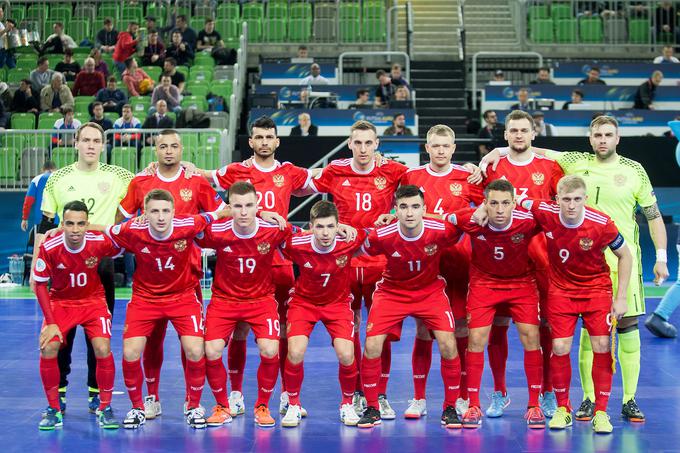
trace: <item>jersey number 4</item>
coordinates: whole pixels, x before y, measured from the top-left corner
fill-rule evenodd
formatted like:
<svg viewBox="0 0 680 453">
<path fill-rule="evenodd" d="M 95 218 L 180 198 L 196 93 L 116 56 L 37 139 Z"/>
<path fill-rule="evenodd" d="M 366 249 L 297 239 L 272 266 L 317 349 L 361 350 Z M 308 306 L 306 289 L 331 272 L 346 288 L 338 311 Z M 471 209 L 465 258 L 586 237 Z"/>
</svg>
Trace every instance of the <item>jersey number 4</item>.
<svg viewBox="0 0 680 453">
<path fill-rule="evenodd" d="M 170 270 L 174 270 L 175 266 L 172 262 L 172 257 L 168 257 L 168 258 L 163 266 L 163 264 L 161 258 L 156 258 L 156 262 L 158 267 L 158 271 L 163 272 L 165 268 L 166 269 Z"/>
</svg>

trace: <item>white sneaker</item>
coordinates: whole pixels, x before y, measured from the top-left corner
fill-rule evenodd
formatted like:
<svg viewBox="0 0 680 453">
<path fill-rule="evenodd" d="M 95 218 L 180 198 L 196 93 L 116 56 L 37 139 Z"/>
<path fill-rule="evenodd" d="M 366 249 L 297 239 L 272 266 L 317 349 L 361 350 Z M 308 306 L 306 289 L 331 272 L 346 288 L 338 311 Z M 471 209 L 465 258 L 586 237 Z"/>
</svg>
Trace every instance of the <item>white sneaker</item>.
<svg viewBox="0 0 680 453">
<path fill-rule="evenodd" d="M 126 429 L 136 429 L 145 424 L 146 418 L 143 410 L 135 408 L 132 408 L 127 414 L 123 422 L 123 427 Z"/>
<path fill-rule="evenodd" d="M 298 427 L 300 423 L 301 417 L 302 419 L 301 413 L 301 409 L 299 405 L 295 405 L 289 404 L 285 416 L 281 420 L 281 425 L 284 427 Z"/>
<path fill-rule="evenodd" d="M 356 426 L 360 419 L 355 410 L 353 404 L 346 403 L 342 405 L 340 409 L 340 420 L 344 425 L 349 426 Z"/>
<path fill-rule="evenodd" d="M 239 391 L 232 391 L 230 394 L 228 399 L 230 412 L 232 417 L 235 417 L 239 415 L 243 415 L 245 412 L 244 395 Z"/>
<path fill-rule="evenodd" d="M 386 420 L 394 420 L 396 417 L 396 413 L 391 406 L 387 399 L 386 395 L 379 395 L 379 406 L 381 419 Z"/>
<path fill-rule="evenodd" d="M 281 415 L 285 415 L 287 412 L 289 404 L 289 399 L 288 392 L 282 392 L 280 397 L 280 401 L 279 412 Z M 300 406 L 301 416 L 302 418 L 306 418 L 308 414 L 306 409 L 304 407 Z"/>
<path fill-rule="evenodd" d="M 185 417 L 189 414 L 190 411 L 188 409 L 188 401 L 185 401 L 183 405 L 183 413 Z M 206 412 L 205 407 L 199 404 L 200 405 L 196 408 L 194 409 L 200 411 L 204 416 Z"/>
<path fill-rule="evenodd" d="M 463 399 L 459 397 L 456 401 L 455 408 L 457 413 L 459 417 L 462 417 L 469 408 L 469 399 Z"/>
<path fill-rule="evenodd" d="M 158 402 L 155 395 L 150 395 L 145 397 L 144 402 L 144 409 L 146 420 L 151 420 L 162 414 L 161 404 L 159 400 Z"/>
<path fill-rule="evenodd" d="M 367 402 L 365 396 L 362 395 L 361 392 L 354 392 L 353 399 L 353 403 L 354 409 L 357 414 L 363 414 L 367 406 Z"/>
<path fill-rule="evenodd" d="M 404 414 L 405 419 L 418 419 L 423 416 L 427 414 L 426 401 L 425 399 L 414 399 L 409 401 L 409 405 Z"/>
</svg>

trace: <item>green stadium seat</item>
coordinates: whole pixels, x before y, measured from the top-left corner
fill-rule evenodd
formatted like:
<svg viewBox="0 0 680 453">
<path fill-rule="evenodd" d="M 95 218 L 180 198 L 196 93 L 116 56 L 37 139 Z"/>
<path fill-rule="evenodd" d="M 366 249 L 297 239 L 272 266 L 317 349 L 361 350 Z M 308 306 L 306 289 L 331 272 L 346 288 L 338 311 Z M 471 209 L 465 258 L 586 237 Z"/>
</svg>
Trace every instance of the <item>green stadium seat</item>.
<svg viewBox="0 0 680 453">
<path fill-rule="evenodd" d="M 649 19 L 630 19 L 628 23 L 628 27 L 629 41 L 632 43 L 637 44 L 650 43 L 650 38 L 651 24 Z"/>
<path fill-rule="evenodd" d="M 358 18 L 354 19 L 348 18 L 350 19 L 339 19 L 339 41 L 345 43 L 352 43 L 361 41 L 361 24 Z"/>
<path fill-rule="evenodd" d="M 262 19 L 249 18 L 251 19 L 247 19 L 248 27 L 248 41 L 255 43 L 262 42 Z"/>
<path fill-rule="evenodd" d="M 6 133 L 2 138 L 2 145 L 6 147 L 14 148 L 20 151 L 24 149 L 29 143 L 32 133 Z"/>
<path fill-rule="evenodd" d="M 19 151 L 17 148 L 9 147 L 2 147 L 0 150 L 0 181 L 4 184 L 15 183 L 18 178 L 19 172 Z"/>
<path fill-rule="evenodd" d="M 210 90 L 213 94 L 221 96 L 228 102 L 230 97 L 233 92 L 233 80 L 215 80 L 211 83 Z"/>
<path fill-rule="evenodd" d="M 131 21 L 135 21 L 142 24 L 143 12 L 142 6 L 137 5 L 137 6 L 126 4 L 121 12 L 120 19 L 123 24 L 126 24 Z M 127 25 L 119 27 L 119 29 L 124 30 L 127 26 Z"/>
<path fill-rule="evenodd" d="M 145 168 L 152 162 L 157 161 L 156 148 L 152 146 L 144 146 L 141 151 L 139 167 L 141 169 Z"/>
<path fill-rule="evenodd" d="M 81 122 L 81 124 L 83 124 L 89 121 L 91 117 L 89 113 L 87 112 L 75 112 L 74 114 L 74 118 Z"/>
<path fill-rule="evenodd" d="M 133 96 L 129 98 L 129 102 L 132 108 L 133 114 L 135 116 L 140 116 L 143 118 L 145 118 L 149 109 L 151 105 L 151 98 L 147 96 Z"/>
<path fill-rule="evenodd" d="M 557 3 L 553 3 L 551 7 L 551 18 L 554 20 L 569 19 L 574 17 L 570 4 Z"/>
<path fill-rule="evenodd" d="M 200 135 L 200 145 L 206 147 L 214 147 L 219 148 L 220 143 L 221 139 L 221 134 L 217 132 L 205 132 Z M 199 168 L 204 168 L 203 166 Z"/>
<path fill-rule="evenodd" d="M 288 19 L 288 5 L 280 3 L 272 3 L 270 2 L 267 7 L 267 18 L 273 18 Z M 297 4 L 293 4 L 292 7 L 296 5 Z"/>
<path fill-rule="evenodd" d="M 67 147 L 56 147 L 51 150 L 51 155 L 50 160 L 52 160 L 59 169 L 72 164 L 76 161 L 77 153 L 75 148 Z"/>
<path fill-rule="evenodd" d="M 192 15 L 195 17 L 208 18 L 214 18 L 214 14 L 213 9 L 210 5 L 197 5 L 194 10 L 194 14 Z"/>
<path fill-rule="evenodd" d="M 26 16 L 26 6 L 22 4 L 18 4 L 12 3 L 9 11 L 5 13 L 5 16 L 13 19 L 19 24 Z"/>
<path fill-rule="evenodd" d="M 50 7 L 49 14 L 49 20 L 54 22 L 58 21 L 63 23 L 64 25 L 68 24 L 72 17 L 72 10 L 70 6 L 58 5 L 54 5 Z"/>
<path fill-rule="evenodd" d="M 260 20 L 264 18 L 264 3 L 245 3 L 243 6 L 242 15 L 242 19 L 246 20 L 253 19 L 260 19 Z"/>
<path fill-rule="evenodd" d="M 99 7 L 98 14 L 98 22 L 101 23 L 106 18 L 112 18 L 114 21 L 114 23 L 117 27 L 117 29 L 126 29 L 126 26 L 124 27 L 119 26 L 117 23 L 120 16 L 119 9 L 119 5 L 114 3 L 104 3 Z"/>
<path fill-rule="evenodd" d="M 601 43 L 603 40 L 603 33 L 602 22 L 600 18 L 589 18 L 581 18 L 579 24 L 579 32 L 580 42 L 585 43 Z"/>
<path fill-rule="evenodd" d="M 194 150 L 199 147 L 200 141 L 200 137 L 199 133 L 192 132 L 190 133 L 182 133 L 182 142 L 184 149 Z M 198 167 L 201 168 L 203 167 Z"/>
<path fill-rule="evenodd" d="M 531 20 L 530 25 L 530 38 L 533 42 L 538 43 L 551 43 L 554 41 L 553 30 L 553 20 L 549 18 L 547 19 L 535 19 Z"/>
<path fill-rule="evenodd" d="M 561 19 L 557 20 L 555 32 L 556 36 L 556 43 L 576 43 L 578 38 L 578 29 L 577 20 L 572 18 L 573 19 Z"/>
<path fill-rule="evenodd" d="M 290 18 L 297 18 L 312 19 L 313 15 L 312 14 L 312 5 L 309 3 L 292 3 L 290 6 Z"/>
<path fill-rule="evenodd" d="M 359 19 L 361 16 L 361 8 L 359 2 L 344 2 L 340 3 L 338 11 L 340 20 L 347 19 Z"/>
<path fill-rule="evenodd" d="M 202 30 L 203 30 L 205 26 L 205 22 L 206 18 L 204 17 L 191 17 L 189 21 L 189 24 L 191 28 L 192 28 L 198 33 Z"/>
<path fill-rule="evenodd" d="M 13 113 L 10 121 L 11 129 L 22 129 L 26 130 L 35 129 L 36 123 L 36 119 L 35 114 L 31 113 Z"/>
<path fill-rule="evenodd" d="M 27 8 L 25 19 L 32 19 L 41 23 L 45 21 L 48 16 L 48 12 L 49 10 L 47 4 L 32 4 Z"/>
<path fill-rule="evenodd" d="M 178 66 L 177 65 L 176 70 L 184 75 L 186 81 L 189 77 L 189 67 L 187 66 Z"/>
<path fill-rule="evenodd" d="M 105 112 L 104 115 L 104 117 L 109 119 L 112 123 L 116 121 L 120 116 L 118 113 L 114 112 Z"/>
<path fill-rule="evenodd" d="M 294 19 L 290 19 L 289 24 L 289 40 L 292 42 L 309 42 L 311 38 L 311 19 L 307 18 L 296 18 Z"/>
<path fill-rule="evenodd" d="M 127 169 L 133 173 L 137 172 L 137 147 L 113 147 L 111 153 L 111 164 L 119 166 Z"/>
<path fill-rule="evenodd" d="M 84 113 L 88 114 L 88 120 L 89 118 L 89 112 L 88 108 L 90 103 L 94 102 L 95 98 L 94 96 L 76 96 L 74 99 L 75 108 L 74 109 L 76 113 Z"/>
<path fill-rule="evenodd" d="M 384 3 L 364 3 L 363 12 L 363 18 L 382 18 L 386 17 L 386 13 Z"/>
<path fill-rule="evenodd" d="M 183 15 L 189 18 L 192 17 L 192 13 L 191 8 L 190 6 L 178 6 L 177 9 L 177 15 Z M 190 2 L 184 2 L 185 4 Z"/>
<path fill-rule="evenodd" d="M 208 111 L 208 106 L 207 99 L 203 96 L 185 96 L 181 102 L 181 106 L 183 110 L 191 108 L 195 108 L 200 111 L 204 112 Z"/>
<path fill-rule="evenodd" d="M 209 53 L 204 52 L 200 52 L 195 55 L 194 62 L 194 66 L 198 66 L 209 67 L 211 68 L 215 66 L 215 62 L 213 58 Z"/>
<path fill-rule="evenodd" d="M 96 11 L 96 5 L 92 4 L 78 4 L 75 8 L 74 15 L 73 13 L 73 18 L 79 18 L 88 20 L 90 24 L 95 24 L 96 16 L 97 18 Z"/>
<path fill-rule="evenodd" d="M 237 19 L 228 19 L 225 18 L 221 19 L 216 19 L 216 30 L 218 31 L 225 42 L 231 41 L 238 40 L 241 29 L 240 25 Z"/>
<path fill-rule="evenodd" d="M 27 79 L 29 77 L 30 71 L 26 71 L 25 69 L 14 68 L 7 71 L 6 79 L 5 79 L 8 84 L 19 84 L 21 80 Z"/>
<path fill-rule="evenodd" d="M 75 42 L 79 44 L 86 38 L 89 38 L 92 42 L 94 37 L 90 33 L 90 21 L 87 19 L 73 19 L 68 23 L 67 30 L 68 34 L 73 38 Z"/>
<path fill-rule="evenodd" d="M 192 154 L 193 156 L 192 161 L 198 168 L 209 169 L 215 169 L 221 167 L 219 152 L 219 148 L 217 146 L 213 147 L 210 147 L 198 149 L 199 148 L 194 148 Z"/>
<path fill-rule="evenodd" d="M 364 18 L 363 23 L 363 40 L 367 42 L 384 42 L 386 39 L 386 25 L 384 17 L 376 17 L 374 18 Z"/>
<path fill-rule="evenodd" d="M 269 18 L 265 20 L 264 40 L 268 42 L 285 42 L 287 37 L 287 32 L 286 28 L 288 20 L 284 18 Z"/>
<path fill-rule="evenodd" d="M 157 82 L 158 82 L 161 75 L 163 71 L 161 67 L 157 66 L 144 66 L 140 68 L 144 71 L 144 72 L 148 74 L 151 79 Z"/>
<path fill-rule="evenodd" d="M 545 19 L 550 18 L 550 14 L 549 10 L 548 5 L 534 5 L 529 7 L 528 12 L 530 20 L 535 19 Z"/>
<path fill-rule="evenodd" d="M 218 5 L 216 12 L 216 17 L 219 19 L 223 19 L 238 20 L 240 17 L 240 8 L 238 3 L 234 2 L 235 3 L 223 3 Z"/>
<path fill-rule="evenodd" d="M 196 65 L 191 67 L 189 73 L 188 82 L 193 84 L 202 83 L 207 83 L 212 81 L 213 75 L 213 67 L 200 66 Z"/>
<path fill-rule="evenodd" d="M 34 134 L 25 138 L 25 145 L 30 147 L 43 149 L 44 150 L 49 150 L 51 143 L 51 134 Z"/>
<path fill-rule="evenodd" d="M 154 2 L 147 3 L 146 16 L 151 16 L 156 18 L 157 24 L 164 25 L 167 17 L 167 9 L 165 5 L 160 5 Z"/>
<path fill-rule="evenodd" d="M 53 129 L 55 123 L 58 119 L 63 117 L 62 113 L 50 112 L 45 112 L 40 114 L 38 121 L 38 129 L 44 130 Z"/>
</svg>

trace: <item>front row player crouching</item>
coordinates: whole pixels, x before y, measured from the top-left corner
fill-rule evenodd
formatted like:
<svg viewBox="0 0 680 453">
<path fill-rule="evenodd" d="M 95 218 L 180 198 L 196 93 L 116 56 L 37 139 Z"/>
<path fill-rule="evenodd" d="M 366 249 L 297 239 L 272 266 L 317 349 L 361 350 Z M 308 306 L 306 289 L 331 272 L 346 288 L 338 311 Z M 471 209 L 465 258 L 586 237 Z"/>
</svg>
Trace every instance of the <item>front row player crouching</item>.
<svg viewBox="0 0 680 453">
<path fill-rule="evenodd" d="M 285 379 L 290 403 L 281 424 L 285 427 L 297 427 L 301 420 L 300 390 L 304 376 L 303 360 L 309 341 L 309 336 L 317 322 L 323 322 L 329 333 L 339 361 L 339 378 L 342 395 L 340 410 L 340 421 L 346 425 L 355 426 L 359 420 L 352 402 L 358 371 L 354 355 L 353 337 L 354 333 L 354 318 L 351 306 L 353 298 L 350 291 L 350 262 L 353 255 L 360 247 L 366 235 L 363 231 L 354 239 L 338 236 L 338 210 L 334 203 L 319 200 L 312 208 L 310 214 L 311 232 L 296 233 L 282 245 L 283 255 L 298 265 L 300 272 L 292 297 L 288 302 L 288 353 L 285 366 Z"/>
<path fill-rule="evenodd" d="M 361 366 L 361 376 L 368 405 L 357 426 L 361 428 L 369 428 L 381 423 L 378 398 L 378 385 L 381 373 L 381 352 L 388 335 L 393 339 L 399 340 L 403 320 L 409 316 L 420 318 L 433 333 L 438 343 L 441 356 L 441 372 L 444 383 L 444 402 L 441 423 L 448 428 L 461 428 L 461 423 L 456 413 L 455 404 L 459 394 L 459 386 L 461 369 L 454 334 L 455 329 L 453 315 L 445 290 L 446 282 L 439 275 L 440 252 L 459 239 L 461 234 L 451 225 L 437 220 L 423 219 L 425 208 L 423 194 L 416 185 L 400 186 L 395 195 L 397 222 L 370 232 L 361 250 L 370 255 L 382 255 L 386 257 L 387 263 L 382 279 L 377 285 L 368 319 L 365 348 Z"/>
<path fill-rule="evenodd" d="M 107 307 L 103 287 L 98 274 L 98 265 L 102 258 L 116 255 L 121 251 L 103 234 L 88 232 L 88 208 L 82 201 L 71 201 L 65 205 L 62 213 L 63 231 L 43 242 L 40 246 L 33 274 L 36 283 L 35 292 L 45 318 L 40 337 L 40 374 L 49 404 L 46 414 L 39 424 L 39 430 L 52 430 L 62 425 L 58 391 L 60 375 L 57 359 L 57 354 L 68 332 L 78 325 L 82 325 L 92 343 L 97 363 L 96 378 L 100 393 L 100 404 L 97 411 L 100 426 L 107 429 L 115 429 L 119 427 L 110 405 L 115 375 L 114 359 L 110 348 L 111 326 L 111 315 Z"/>
</svg>

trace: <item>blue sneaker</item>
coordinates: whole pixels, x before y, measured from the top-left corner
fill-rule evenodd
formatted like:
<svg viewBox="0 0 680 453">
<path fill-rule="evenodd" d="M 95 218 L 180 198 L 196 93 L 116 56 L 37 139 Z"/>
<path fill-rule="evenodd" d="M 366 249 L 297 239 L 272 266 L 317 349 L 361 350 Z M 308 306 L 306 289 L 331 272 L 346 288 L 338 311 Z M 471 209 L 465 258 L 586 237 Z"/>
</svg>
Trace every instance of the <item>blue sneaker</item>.
<svg viewBox="0 0 680 453">
<path fill-rule="evenodd" d="M 65 391 L 63 393 L 60 388 L 59 399 L 60 410 L 62 417 L 65 415 L 66 406 L 66 402 Z M 45 418 L 47 415 L 50 408 L 50 406 L 47 406 L 43 411 L 41 414 L 41 418 Z"/>
<path fill-rule="evenodd" d="M 557 409 L 557 403 L 555 393 L 551 391 L 552 392 L 545 392 L 539 397 L 540 402 L 540 406 L 545 416 L 551 418 L 554 414 Z"/>
<path fill-rule="evenodd" d="M 46 410 L 46 414 L 44 418 L 42 418 L 39 424 L 39 429 L 47 431 L 49 430 L 53 430 L 58 427 L 63 427 L 63 420 L 62 413 L 51 407 Z"/>
<path fill-rule="evenodd" d="M 99 406 L 100 406 L 100 399 L 98 393 L 97 395 L 89 397 L 88 400 L 88 409 L 91 414 L 97 414 Z"/>
<path fill-rule="evenodd" d="M 510 399 L 507 394 L 504 396 L 501 391 L 496 391 L 492 394 L 491 399 L 492 401 L 490 407 L 486 411 L 486 416 L 490 418 L 495 418 L 500 417 L 504 414 L 504 410 L 510 403 Z"/>
<path fill-rule="evenodd" d="M 107 406 L 104 410 L 98 412 L 98 418 L 99 426 L 105 429 L 118 429 L 120 425 L 118 421 L 115 418 L 111 406 Z"/>
</svg>

